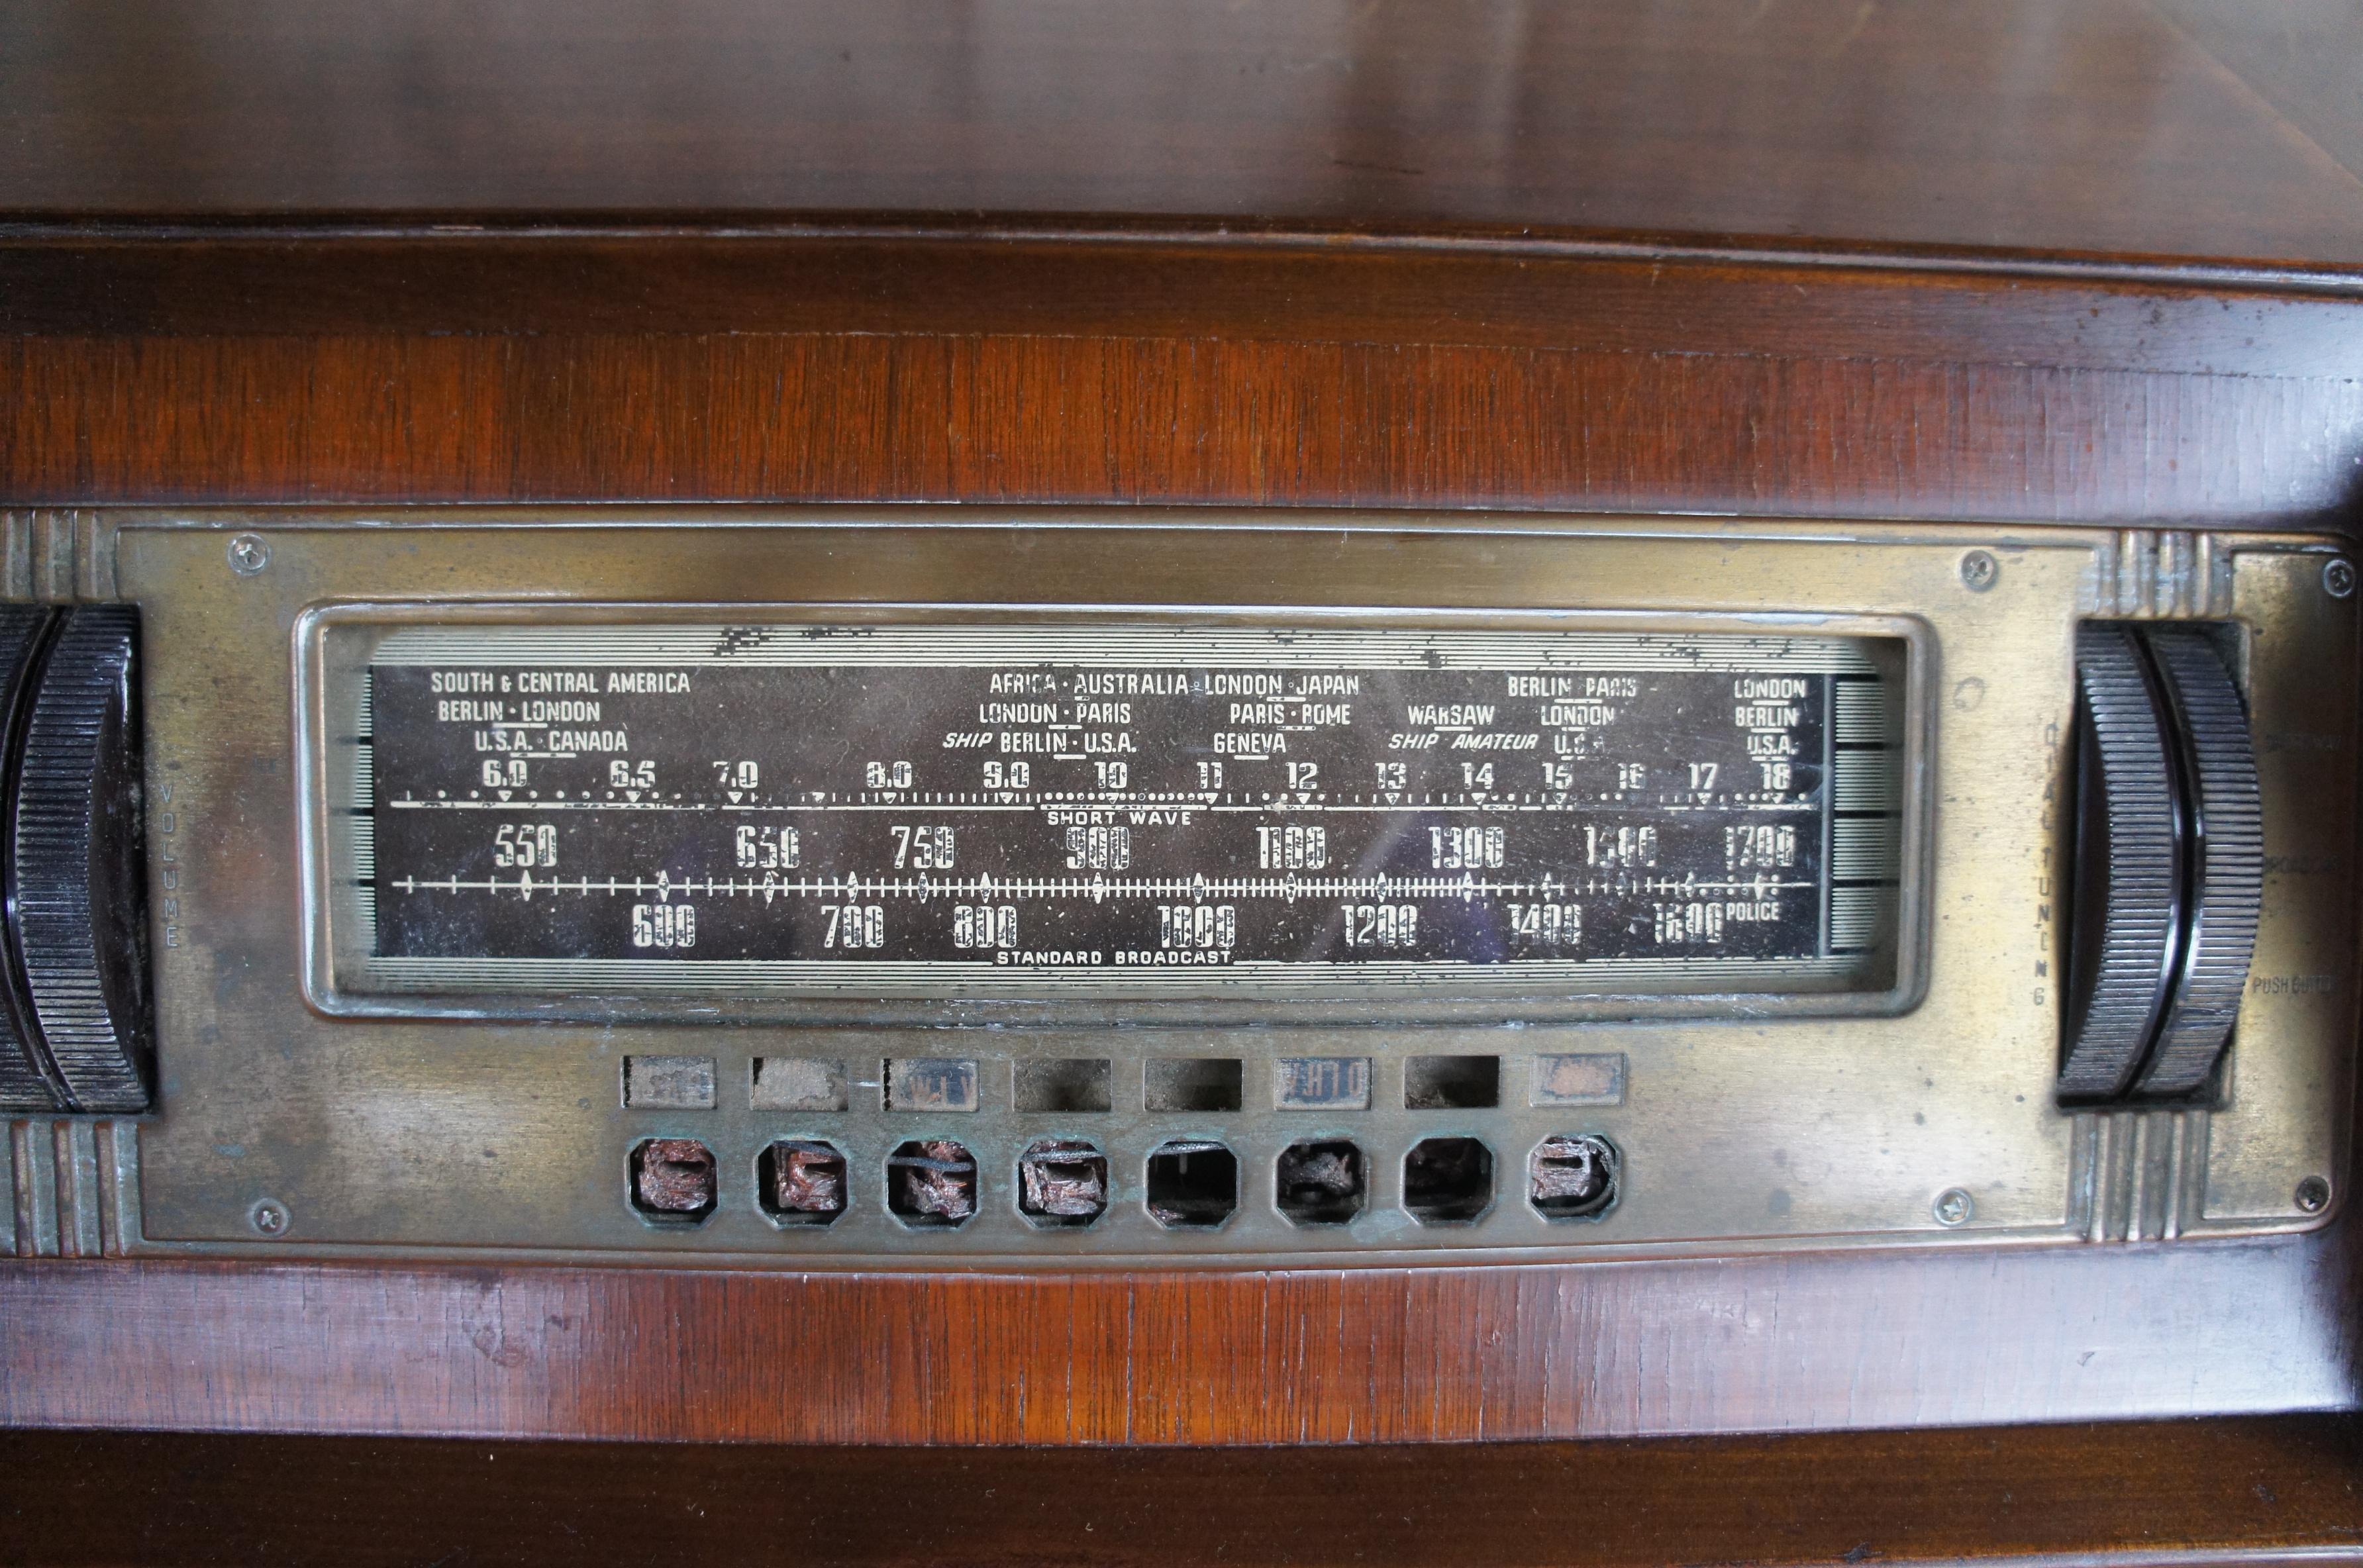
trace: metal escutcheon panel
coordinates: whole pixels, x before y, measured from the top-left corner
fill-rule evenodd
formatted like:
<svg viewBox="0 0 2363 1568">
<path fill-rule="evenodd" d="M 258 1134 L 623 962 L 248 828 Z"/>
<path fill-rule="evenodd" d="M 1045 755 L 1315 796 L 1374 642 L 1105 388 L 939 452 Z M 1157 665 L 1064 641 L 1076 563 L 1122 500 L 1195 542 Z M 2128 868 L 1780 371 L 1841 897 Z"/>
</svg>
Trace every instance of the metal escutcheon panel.
<svg viewBox="0 0 2363 1568">
<path fill-rule="evenodd" d="M 2324 589 L 2326 540 L 2052 529 L 1485 514 L 689 509 L 119 513 L 116 580 L 141 615 L 158 1107 L 139 1127 L 139 1252 L 593 1256 L 739 1267 L 1254 1266 L 2191 1238 L 2310 1227 L 2335 1208 L 2350 1088 L 2355 603 Z M 2208 622 L 2235 651 L 2254 733 L 2267 867 L 2251 974 L 2224 1066 L 2201 1094 L 2158 1105 L 2075 1107 L 2059 1101 L 2079 623 L 2164 618 Z"/>
</svg>

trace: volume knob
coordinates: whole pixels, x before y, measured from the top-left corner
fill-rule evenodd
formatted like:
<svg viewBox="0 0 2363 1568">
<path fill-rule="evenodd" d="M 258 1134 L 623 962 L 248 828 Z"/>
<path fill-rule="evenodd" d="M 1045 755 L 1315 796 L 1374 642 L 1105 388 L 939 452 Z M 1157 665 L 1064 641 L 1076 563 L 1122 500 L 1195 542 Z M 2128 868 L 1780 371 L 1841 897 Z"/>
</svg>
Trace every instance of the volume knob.
<svg viewBox="0 0 2363 1568">
<path fill-rule="evenodd" d="M 43 1052 L 64 1084 L 65 1110 L 90 1112 L 136 1111 L 147 1108 L 150 1055 L 145 876 L 134 657 L 137 614 L 127 607 L 82 607 L 64 613 L 42 666 L 23 738 L 7 830 L 6 919 L 9 937 Z"/>
</svg>

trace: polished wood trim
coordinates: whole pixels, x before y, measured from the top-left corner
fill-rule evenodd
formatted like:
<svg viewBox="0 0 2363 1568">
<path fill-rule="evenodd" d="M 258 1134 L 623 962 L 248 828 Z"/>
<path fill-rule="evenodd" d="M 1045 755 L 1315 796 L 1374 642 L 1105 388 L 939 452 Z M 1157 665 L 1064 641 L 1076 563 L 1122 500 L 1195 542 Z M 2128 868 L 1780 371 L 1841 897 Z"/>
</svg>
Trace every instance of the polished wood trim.
<svg viewBox="0 0 2363 1568">
<path fill-rule="evenodd" d="M 1658 510 L 2045 521 L 2318 523 L 2346 515 L 2358 484 L 2350 445 L 2363 424 L 2363 297 L 1798 264 L 1306 251 L 1288 247 L 544 237 L 446 243 L 341 239 L 0 244 L 0 493 L 15 503 L 649 500 L 1119 502 Z"/>
<path fill-rule="evenodd" d="M 1443 242 L 1409 236 L 1223 234 L 1172 227 L 1043 226 L 987 233 L 871 226 L 853 233 L 606 228 L 511 231 L 212 229 L 0 235 L 0 334 L 49 337 L 338 337 L 361 336 L 922 336 L 1240 341 L 1849 359 L 1873 358 L 2190 374 L 2346 379 L 2363 352 L 2363 278 L 2224 274 L 2148 261 L 2079 264 L 1803 250 L 1749 252 L 1494 236 Z"/>
<path fill-rule="evenodd" d="M 1714 0 L 1559 6 L 1475 0 L 1372 6 L 1340 0 L 1243 8 L 1221 0 L 1112 0 L 1056 4 L 682 0 L 654 12 L 629 0 L 579 0 L 562 24 L 523 0 L 456 8 L 422 0 L 187 0 L 95 6 L 71 0 L 16 0 L 0 19 L 0 212 L 24 218 L 412 213 L 456 220 L 514 214 L 1087 214 L 1329 225 L 1738 236 L 2351 263 L 2363 262 L 2363 189 L 2351 125 L 2352 13 L 2300 0 L 1935 0 L 1887 5 Z"/>
<path fill-rule="evenodd" d="M 680 1562 L 723 1568 L 743 1563 L 1135 1562 L 1651 1565 L 1667 1562 L 1862 1563 L 1953 1561 L 2191 1565 L 2351 1562 L 2363 1531 L 2363 1444 L 2351 1419 L 2304 1417 L 2212 1422 L 1857 1434 L 1853 1436 L 1281 1451 L 1071 1451 L 721 1447 L 62 1434 L 0 1434 L 0 1506 L 12 1561 L 68 1567 L 182 1562 L 295 1564 Z"/>
<path fill-rule="evenodd" d="M 2344 1240 L 2231 1244 L 1833 1255 L 1672 1264 L 1211 1275 L 862 1277 L 505 1267 L 478 1270 L 166 1263 L 0 1264 L 0 1424 L 818 1442 L 1243 1443 L 1520 1439 L 2124 1419 L 2248 1410 L 2351 1408 L 2358 1399 Z"/>
</svg>

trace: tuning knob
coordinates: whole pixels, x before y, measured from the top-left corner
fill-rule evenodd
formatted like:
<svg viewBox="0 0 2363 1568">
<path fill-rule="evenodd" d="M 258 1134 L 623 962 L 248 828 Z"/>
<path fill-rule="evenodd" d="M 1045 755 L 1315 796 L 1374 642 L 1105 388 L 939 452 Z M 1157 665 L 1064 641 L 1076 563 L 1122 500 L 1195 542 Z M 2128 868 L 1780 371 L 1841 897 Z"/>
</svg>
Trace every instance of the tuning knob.
<svg viewBox="0 0 2363 1568">
<path fill-rule="evenodd" d="M 2230 1038 L 2253 953 L 2261 897 L 2263 856 L 2260 795 L 2246 709 L 2234 677 L 2208 633 L 2195 626 L 2087 625 L 2078 635 L 2077 836 L 2070 903 L 2069 985 L 2059 1093 L 2069 1100 L 2178 1097 L 2204 1088 Z"/>
<path fill-rule="evenodd" d="M 8 941 L 39 1048 L 62 1087 L 61 1110 L 88 1112 L 137 1111 L 148 1106 L 149 1026 L 145 878 L 134 659 L 137 617 L 129 608 L 106 606 L 72 609 L 61 616 L 39 669 L 17 756 L 7 822 L 6 923 Z"/>
</svg>

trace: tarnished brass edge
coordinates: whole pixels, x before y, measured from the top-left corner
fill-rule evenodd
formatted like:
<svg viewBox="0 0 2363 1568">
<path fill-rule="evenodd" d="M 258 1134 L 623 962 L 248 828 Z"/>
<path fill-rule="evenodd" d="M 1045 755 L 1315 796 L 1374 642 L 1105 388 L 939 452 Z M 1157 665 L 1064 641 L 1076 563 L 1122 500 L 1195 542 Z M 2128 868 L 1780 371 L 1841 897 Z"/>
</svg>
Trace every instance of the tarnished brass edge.
<svg viewBox="0 0 2363 1568">
<path fill-rule="evenodd" d="M 1844 1232 L 1772 1237 L 1709 1238 L 1653 1243 L 1592 1242 L 1562 1245 L 1442 1249 L 1376 1249 L 1294 1255 L 1251 1250 L 1216 1253 L 1115 1253 L 1065 1255 L 1009 1252 L 947 1253 L 937 1258 L 901 1253 L 752 1253 L 741 1250 L 662 1251 L 634 1249 L 442 1245 L 378 1242 L 192 1241 L 142 1241 L 128 1251 L 132 1256 L 379 1264 L 394 1260 L 448 1264 L 517 1264 L 602 1267 L 619 1266 L 832 1275 L 953 1271 L 1006 1275 L 1131 1273 L 1315 1272 L 1493 1265 L 1549 1265 L 1692 1261 L 1762 1254 L 1860 1253 L 1866 1247 L 1926 1250 L 2059 1247 L 2080 1240 L 2063 1227 L 1952 1231 Z"/>
<path fill-rule="evenodd" d="M 8 1125 L 8 1157 L 0 1166 L 0 1256 L 76 1259 L 127 1255 L 142 1249 L 138 1174 L 139 1122 L 117 1119 L 40 1116 L 18 1119 Z"/>
<path fill-rule="evenodd" d="M 136 1250 L 142 1240 L 139 1168 L 139 1125 L 136 1121 L 117 1120 L 100 1122 L 97 1131 L 101 1200 L 102 1253 L 107 1256 L 123 1256 Z"/>
<path fill-rule="evenodd" d="M 678 1251 L 353 1242 L 150 1240 L 129 1231 L 119 1251 L 110 1245 L 105 1256 L 209 1258 L 322 1263 L 518 1264 L 824 1274 L 897 1273 L 932 1266 L 1004 1275 L 1154 1270 L 1160 1273 L 1389 1269 L 1481 1264 L 1526 1265 L 1690 1261 L 1769 1253 L 1792 1255 L 1859 1252 L 1865 1245 L 1927 1251 L 2003 1246 L 2016 1250 L 2102 1242 L 2227 1242 L 2309 1232 L 2327 1224 L 2327 1216 L 2276 1220 L 2215 1220 L 2200 1229 L 2096 1235 L 2073 1213 L 2059 1226 L 1958 1231 L 1840 1232 L 1778 1237 L 1712 1238 L 1650 1243 L 1594 1242 L 1555 1247 L 1503 1247 L 1444 1251 L 1414 1249 L 1343 1252 L 1289 1258 L 1256 1251 L 1197 1253 L 1132 1253 L 1062 1257 L 1021 1253 L 950 1253 L 932 1264 L 905 1253 L 750 1253 L 741 1250 Z M 2186 1160 L 2179 1180 L 2193 1189 L 2203 1185 L 2203 1161 Z M 134 1190 L 123 1208 L 137 1220 L 136 1169 L 128 1177 Z M 2193 1113 L 2153 1113 L 2168 1122 Z M 2085 1115 L 2079 1122 L 2111 1120 Z"/>
<path fill-rule="evenodd" d="M 104 508 L 34 509 L 0 512 L 0 600 L 47 603 L 111 602 L 117 595 L 115 564 L 116 537 L 120 519 Z"/>
<path fill-rule="evenodd" d="M 2208 1109 L 2195 1107 L 2150 1110 L 2082 1110 L 2076 1113 L 2068 1229 L 2086 1242 L 2152 1242 L 2303 1231 L 2327 1222 L 2327 1214 L 2266 1219 L 2210 1219 L 2202 1212 L 2213 1118 Z"/>
<path fill-rule="evenodd" d="M 54 1137 L 49 1119 L 21 1119 L 10 1124 L 10 1148 L 16 1199 L 16 1253 L 18 1257 L 56 1257 L 61 1251 Z"/>
<path fill-rule="evenodd" d="M 2112 580 L 2096 597 L 2099 613 L 2129 619 L 2222 619 L 2232 615 L 2232 550 L 2224 548 L 2214 534 L 2195 531 L 2132 528 L 2119 531 L 2107 562 Z"/>
</svg>

